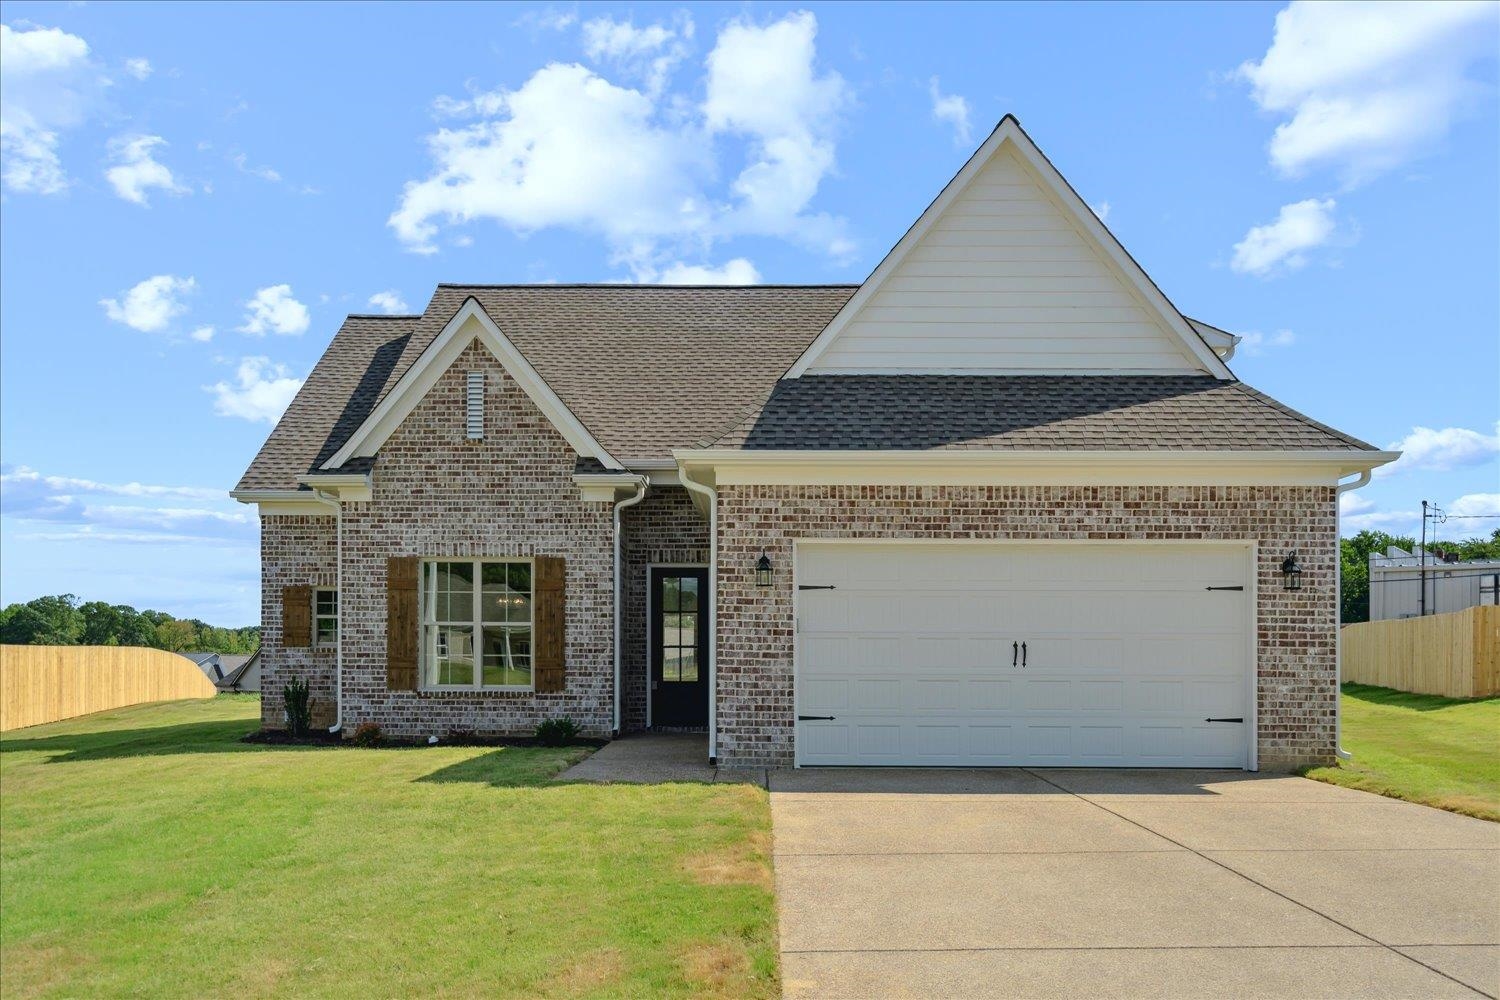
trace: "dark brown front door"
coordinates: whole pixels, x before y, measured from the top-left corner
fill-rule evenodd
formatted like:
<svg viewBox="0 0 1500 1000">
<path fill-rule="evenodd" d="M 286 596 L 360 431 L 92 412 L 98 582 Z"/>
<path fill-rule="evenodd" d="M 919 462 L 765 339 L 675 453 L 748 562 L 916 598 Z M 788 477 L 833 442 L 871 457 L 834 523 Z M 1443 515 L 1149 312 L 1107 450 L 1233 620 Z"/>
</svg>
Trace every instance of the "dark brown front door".
<svg viewBox="0 0 1500 1000">
<path fill-rule="evenodd" d="M 708 645 L 707 614 L 707 568 L 654 567 L 650 571 L 651 612 L 650 616 L 652 725 L 656 727 L 702 727 L 707 725 L 708 707 L 707 660 Z"/>
</svg>

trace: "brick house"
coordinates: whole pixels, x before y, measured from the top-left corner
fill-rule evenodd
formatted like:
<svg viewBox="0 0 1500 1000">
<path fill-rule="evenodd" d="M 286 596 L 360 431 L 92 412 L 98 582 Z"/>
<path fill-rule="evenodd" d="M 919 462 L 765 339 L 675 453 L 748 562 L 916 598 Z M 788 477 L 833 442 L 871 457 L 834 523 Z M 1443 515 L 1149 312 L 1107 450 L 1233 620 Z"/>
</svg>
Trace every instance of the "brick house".
<svg viewBox="0 0 1500 1000">
<path fill-rule="evenodd" d="M 728 765 L 884 764 L 1289 767 L 1332 759 L 1337 749 L 1337 495 L 1395 456 L 1313 421 L 1237 381 L 1226 365 L 1238 338 L 1179 313 L 1010 117 L 1003 121 L 865 282 L 857 286 L 439 286 L 421 316 L 349 316 L 232 495 L 259 508 L 262 526 L 264 726 L 282 726 L 281 685 L 302 676 L 312 687 L 316 723 L 346 731 L 371 720 L 393 735 L 526 734 L 544 719 L 568 715 L 595 737 L 663 727 L 704 730 L 707 756 Z"/>
</svg>

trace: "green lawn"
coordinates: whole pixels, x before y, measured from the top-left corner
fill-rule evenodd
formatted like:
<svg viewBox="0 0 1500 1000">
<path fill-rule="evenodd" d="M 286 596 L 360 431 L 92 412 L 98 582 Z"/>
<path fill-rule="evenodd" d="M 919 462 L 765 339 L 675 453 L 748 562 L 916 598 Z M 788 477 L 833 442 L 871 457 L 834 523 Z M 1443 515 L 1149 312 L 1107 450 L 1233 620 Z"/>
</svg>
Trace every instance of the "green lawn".
<svg viewBox="0 0 1500 1000">
<path fill-rule="evenodd" d="M 1309 777 L 1500 822 L 1500 698 L 1462 700 L 1400 692 L 1386 688 L 1349 684 L 1343 687 L 1343 744 L 1354 760 L 1306 772 Z"/>
<path fill-rule="evenodd" d="M 768 801 L 762 789 L 740 785 L 599 786 L 550 784 L 548 778 L 587 751 L 522 748 L 351 749 L 270 747 L 237 742 L 258 724 L 256 696 L 221 696 L 212 700 L 141 706 L 9 733 L 0 742 L 0 991 L 6 997 L 75 996 L 774 996 L 778 991 L 774 904 L 770 886 Z"/>
</svg>

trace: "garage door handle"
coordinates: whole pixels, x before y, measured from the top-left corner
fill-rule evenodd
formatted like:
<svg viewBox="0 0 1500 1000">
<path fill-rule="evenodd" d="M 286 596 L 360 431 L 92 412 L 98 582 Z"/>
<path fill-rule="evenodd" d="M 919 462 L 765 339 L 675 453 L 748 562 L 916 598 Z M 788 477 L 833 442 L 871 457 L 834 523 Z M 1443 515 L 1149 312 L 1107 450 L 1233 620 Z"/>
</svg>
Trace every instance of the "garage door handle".
<svg viewBox="0 0 1500 1000">
<path fill-rule="evenodd" d="M 1013 667 L 1017 666 L 1019 655 L 1019 643 L 1013 641 Z"/>
<path fill-rule="evenodd" d="M 830 716 L 797 715 L 797 721 L 834 721 L 836 717 Z"/>
<path fill-rule="evenodd" d="M 1021 644 L 1021 665 L 1024 669 L 1027 665 L 1027 643 L 1023 641 Z"/>
<path fill-rule="evenodd" d="M 1244 719 L 1240 716 L 1235 718 L 1206 718 L 1204 722 L 1244 723 Z"/>
</svg>

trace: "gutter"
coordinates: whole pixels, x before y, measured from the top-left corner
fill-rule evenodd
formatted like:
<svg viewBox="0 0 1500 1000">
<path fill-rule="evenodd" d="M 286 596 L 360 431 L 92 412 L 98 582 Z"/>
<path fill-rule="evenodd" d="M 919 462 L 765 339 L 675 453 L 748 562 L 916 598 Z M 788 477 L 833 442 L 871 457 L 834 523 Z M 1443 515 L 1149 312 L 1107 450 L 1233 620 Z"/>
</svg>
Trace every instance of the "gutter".
<svg viewBox="0 0 1500 1000">
<path fill-rule="evenodd" d="M 686 466 L 679 464 L 679 479 L 688 490 L 704 495 L 708 503 L 710 540 L 709 587 L 710 598 L 709 609 L 708 695 L 709 765 L 717 765 L 717 578 L 718 550 L 717 515 L 717 494 L 715 488 L 694 480 L 689 476 Z"/>
<path fill-rule="evenodd" d="M 336 530 L 336 574 L 335 591 L 337 596 L 336 619 L 336 639 L 335 650 L 336 656 L 335 679 L 335 723 L 327 731 L 332 734 L 340 733 L 343 724 L 342 713 L 342 656 L 344 632 L 342 619 L 345 601 L 342 584 L 342 503 L 334 497 L 330 497 L 321 490 L 314 488 L 314 499 L 333 507 Z"/>
<path fill-rule="evenodd" d="M 1342 747 L 1341 729 L 1342 715 L 1342 624 L 1341 619 L 1342 603 L 1341 540 L 1341 515 L 1336 501 L 1335 521 L 1336 525 L 1336 552 L 1337 556 L 1335 594 L 1336 601 L 1335 614 L 1335 665 L 1336 669 L 1335 728 L 1335 755 L 1340 760 L 1352 760 L 1352 754 Z M 1346 492 L 1363 487 L 1371 481 L 1372 474 L 1370 470 L 1365 470 L 1353 481 L 1336 485 L 1336 498 Z"/>
<path fill-rule="evenodd" d="M 636 491 L 634 495 L 615 502 L 613 509 L 613 554 L 614 558 L 613 621 L 614 630 L 613 653 L 614 680 L 613 693 L 613 731 L 615 736 L 619 736 L 621 729 L 621 703 L 620 690 L 622 671 L 622 625 L 623 617 L 621 609 L 622 579 L 622 510 L 640 502 L 647 493 L 648 481 L 645 477 L 632 477 Z"/>
</svg>

